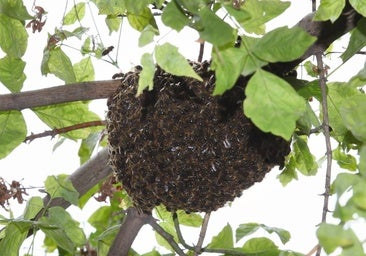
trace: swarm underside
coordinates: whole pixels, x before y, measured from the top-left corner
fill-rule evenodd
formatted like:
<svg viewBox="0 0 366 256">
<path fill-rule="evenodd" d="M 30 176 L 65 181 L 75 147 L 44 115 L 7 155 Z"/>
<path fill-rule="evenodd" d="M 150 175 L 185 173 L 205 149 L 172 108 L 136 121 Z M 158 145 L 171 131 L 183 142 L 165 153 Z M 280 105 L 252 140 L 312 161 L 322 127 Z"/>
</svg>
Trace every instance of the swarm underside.
<svg viewBox="0 0 366 256">
<path fill-rule="evenodd" d="M 262 180 L 267 172 L 276 165 L 283 165 L 285 156 L 289 153 L 289 143 L 278 137 L 261 131 L 254 126 L 250 120 L 243 115 L 242 106 L 246 81 L 241 76 L 233 89 L 221 96 L 212 96 L 215 80 L 213 72 L 209 71 L 209 63 L 192 64 L 197 73 L 204 79 L 203 83 L 191 78 L 174 76 L 165 72 L 158 67 L 154 79 L 154 89 L 136 97 L 139 72 L 129 72 L 123 76 L 121 85 L 108 101 L 108 125 L 110 162 L 118 177 L 138 208 L 144 212 L 150 212 L 153 207 L 162 203 L 170 210 L 182 209 L 188 212 L 209 212 L 217 209 L 241 194 L 243 190 Z"/>
</svg>

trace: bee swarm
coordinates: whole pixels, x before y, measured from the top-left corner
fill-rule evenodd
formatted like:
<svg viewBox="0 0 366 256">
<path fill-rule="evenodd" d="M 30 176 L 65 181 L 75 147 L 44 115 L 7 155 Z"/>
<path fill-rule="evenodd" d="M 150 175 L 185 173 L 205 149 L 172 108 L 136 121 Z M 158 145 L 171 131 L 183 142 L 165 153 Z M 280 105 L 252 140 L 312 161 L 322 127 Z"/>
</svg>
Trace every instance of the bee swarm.
<svg viewBox="0 0 366 256">
<path fill-rule="evenodd" d="M 138 84 L 139 71 L 126 73 L 122 78 L 122 82 L 119 88 L 108 100 L 108 109 L 107 124 L 109 144 L 110 163 L 127 192 L 133 200 L 137 208 L 146 213 L 150 213 L 153 207 L 162 203 L 169 210 L 181 209 L 190 212 L 207 212 L 214 211 L 241 194 L 243 190 L 262 180 L 267 172 L 276 165 L 283 165 L 285 156 L 290 152 L 289 141 L 261 131 L 253 125 L 251 121 L 243 115 L 242 104 L 244 98 L 245 78 L 240 77 L 233 89 L 220 96 L 212 96 L 215 80 L 214 73 L 209 70 L 209 62 L 191 63 L 196 72 L 203 78 L 203 82 L 191 78 L 174 76 L 157 67 L 154 79 L 154 90 L 144 91 L 138 98 L 136 95 Z"/>
</svg>

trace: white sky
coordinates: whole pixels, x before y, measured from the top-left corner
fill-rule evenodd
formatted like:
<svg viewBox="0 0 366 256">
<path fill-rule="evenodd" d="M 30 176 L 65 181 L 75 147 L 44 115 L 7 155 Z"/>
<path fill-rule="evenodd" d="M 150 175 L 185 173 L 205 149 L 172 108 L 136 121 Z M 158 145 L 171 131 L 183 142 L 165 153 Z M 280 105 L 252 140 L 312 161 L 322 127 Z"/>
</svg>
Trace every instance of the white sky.
<svg viewBox="0 0 366 256">
<path fill-rule="evenodd" d="M 245 191 L 242 197 L 234 201 L 231 207 L 225 207 L 213 213 L 208 230 L 209 234 L 216 234 L 229 222 L 234 230 L 240 223 L 255 222 L 286 229 L 291 232 L 292 238 L 283 248 L 290 249 L 304 253 L 308 252 L 316 245 L 317 241 L 315 235 L 316 225 L 320 223 L 323 198 L 319 195 L 324 192 L 324 183 L 325 163 L 315 177 L 300 177 L 300 181 L 293 181 L 284 189 L 276 178 L 279 173 L 278 168 L 274 168 L 266 177 L 264 181 Z M 0 174 L 6 181 L 19 180 L 26 186 L 42 187 L 45 179 L 48 175 L 64 173 L 70 174 L 79 167 L 79 160 L 77 154 L 79 144 L 74 142 L 66 142 L 53 153 L 52 148 L 58 139 L 42 138 L 21 146 L 5 159 L 0 160 Z M 27 79 L 24 86 L 24 90 L 30 90 L 59 85 L 63 83 L 51 75 L 42 78 L 40 71 L 43 49 L 47 40 L 47 32 L 53 33 L 55 26 L 60 27 L 64 8 L 66 1 L 55 1 L 37 0 L 36 5 L 42 6 L 48 13 L 47 22 L 42 33 L 30 34 L 28 50 L 24 58 L 27 63 L 26 69 Z M 133 65 L 138 64 L 141 53 L 152 50 L 136 48 L 138 34 L 127 29 L 127 21 L 123 26 L 119 59 L 123 72 L 128 71 Z M 164 38 L 180 46 L 180 51 L 189 58 L 196 59 L 198 54 L 198 45 L 195 41 L 199 36 L 186 30 L 185 35 L 169 32 Z M 296 0 L 286 12 L 286 16 L 271 22 L 272 27 L 287 25 L 293 26 L 299 18 L 311 11 L 311 1 L 307 0 L 300 1 Z M 149 251 L 156 243 L 150 227 L 145 227 L 133 246 L 140 254 Z M 345 65 L 334 74 L 329 80 L 345 80 L 356 72 L 363 66 L 364 58 L 362 57 Z M 96 80 L 110 79 L 113 74 L 120 71 L 107 64 L 99 62 L 95 67 L 96 73 Z M 39 121 L 29 110 L 25 110 L 29 132 L 38 133 L 49 129 Z M 95 203 L 89 203 L 81 213 L 78 209 L 73 209 L 74 215 L 84 226 L 88 227 L 86 220 L 94 210 Z M 324 155 L 325 149 L 322 137 L 313 135 L 310 142 L 313 153 L 319 158 Z M 105 100 L 100 100 L 90 106 L 103 117 L 106 111 Z M 106 31 L 100 30 L 105 46 L 116 45 L 117 39 L 116 34 L 109 39 Z M 16 216 L 21 214 L 23 207 L 18 207 L 14 201 L 11 206 Z M 338 56 L 333 56 L 331 60 L 324 60 L 329 65 L 335 63 L 339 65 Z M 94 30 L 92 23 L 85 19 L 82 23 Z M 194 237 L 194 240 L 188 242 L 194 243 L 199 237 L 185 234 L 185 238 Z M 0 214 L 7 217 L 8 213 L 0 209 Z M 39 195 L 38 191 L 35 189 L 29 192 Z M 338 47 L 346 47 L 345 43 L 341 42 Z M 7 93 L 4 89 L 0 87 L 0 93 Z M 80 56 L 76 55 L 75 62 L 80 60 Z M 265 234 L 260 232 L 255 234 L 260 236 Z M 281 245 L 280 241 L 276 240 L 277 245 Z M 73 1 L 69 1 L 70 7 Z M 331 201 L 330 207 L 334 206 Z"/>
</svg>

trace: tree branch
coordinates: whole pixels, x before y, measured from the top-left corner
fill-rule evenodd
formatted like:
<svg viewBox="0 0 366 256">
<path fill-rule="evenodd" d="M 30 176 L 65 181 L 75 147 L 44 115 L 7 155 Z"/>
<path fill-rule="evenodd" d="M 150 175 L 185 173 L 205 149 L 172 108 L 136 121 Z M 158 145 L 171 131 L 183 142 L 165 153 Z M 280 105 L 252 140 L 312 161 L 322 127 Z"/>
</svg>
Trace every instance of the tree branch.
<svg viewBox="0 0 366 256">
<path fill-rule="evenodd" d="M 22 110 L 27 108 L 31 108 L 56 104 L 68 102 L 89 100 L 107 98 L 115 91 L 120 84 L 120 80 L 107 80 L 101 81 L 84 82 L 59 86 L 43 89 L 0 95 L 0 111 L 17 110 Z"/>
<path fill-rule="evenodd" d="M 126 216 L 123 223 L 108 252 L 108 256 L 123 256 L 128 255 L 128 253 L 134 240 L 142 226 L 152 221 L 152 216 L 147 214 L 139 213 L 137 209 L 132 207 L 127 210 Z"/>
<path fill-rule="evenodd" d="M 156 232 L 164 238 L 170 245 L 178 255 L 182 256 L 186 256 L 186 255 L 176 242 L 174 240 L 173 236 L 164 230 L 156 221 L 156 220 L 151 217 L 148 224 L 150 224 Z"/>
<path fill-rule="evenodd" d="M 173 221 L 176 231 L 179 242 L 183 245 L 183 247 L 189 250 L 194 251 L 195 248 L 194 247 L 187 244 L 184 239 L 180 228 L 178 217 L 175 211 L 173 214 Z"/>
<path fill-rule="evenodd" d="M 208 224 L 210 217 L 210 212 L 209 212 L 205 214 L 201 228 L 200 235 L 199 233 L 199 238 L 196 246 L 195 247 L 195 251 L 194 255 L 199 255 L 201 252 L 202 247 L 203 243 L 206 233 L 208 225 Z"/>
</svg>

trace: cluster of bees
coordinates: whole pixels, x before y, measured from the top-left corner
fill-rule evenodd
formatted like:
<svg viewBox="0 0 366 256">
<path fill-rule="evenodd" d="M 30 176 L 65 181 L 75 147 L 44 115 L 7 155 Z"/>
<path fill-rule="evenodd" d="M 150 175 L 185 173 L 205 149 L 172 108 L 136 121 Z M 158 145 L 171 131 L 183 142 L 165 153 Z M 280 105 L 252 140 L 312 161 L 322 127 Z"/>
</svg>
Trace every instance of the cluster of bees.
<svg viewBox="0 0 366 256">
<path fill-rule="evenodd" d="M 245 189 L 262 180 L 267 172 L 276 165 L 283 165 L 285 157 L 290 151 L 289 143 L 278 137 L 259 131 L 243 113 L 242 104 L 246 79 L 241 76 L 233 88 L 221 96 L 212 96 L 215 83 L 214 73 L 210 71 L 208 62 L 192 63 L 193 68 L 203 78 L 203 82 L 191 78 L 174 76 L 157 67 L 154 79 L 154 90 L 144 91 L 141 96 L 136 97 L 139 71 L 130 72 L 123 75 L 120 87 L 108 100 L 108 108 L 107 125 L 109 142 L 110 162 L 119 179 L 137 207 L 143 212 L 148 213 L 157 205 L 162 204 L 172 211 L 180 209 L 189 212 L 211 212 L 240 196 Z"/>
</svg>

